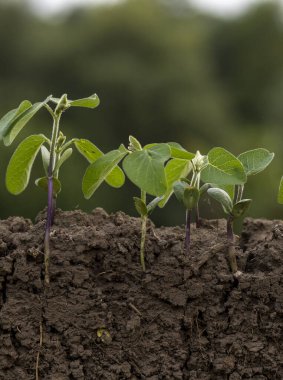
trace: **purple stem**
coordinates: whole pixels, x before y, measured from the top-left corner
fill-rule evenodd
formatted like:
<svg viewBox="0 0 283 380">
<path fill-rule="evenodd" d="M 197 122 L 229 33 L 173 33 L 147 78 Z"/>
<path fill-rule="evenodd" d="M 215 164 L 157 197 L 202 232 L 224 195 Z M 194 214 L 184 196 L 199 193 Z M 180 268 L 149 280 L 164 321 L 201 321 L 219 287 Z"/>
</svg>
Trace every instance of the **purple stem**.
<svg viewBox="0 0 283 380">
<path fill-rule="evenodd" d="M 190 237 L 191 219 L 191 210 L 187 210 L 186 213 L 186 231 L 185 246 L 185 250 L 186 254 L 188 254 L 190 250 Z"/>
<path fill-rule="evenodd" d="M 200 228 L 201 226 L 199 212 L 199 205 L 197 204 L 195 208 L 196 216 L 196 228 Z"/>
<path fill-rule="evenodd" d="M 49 273 L 50 250 L 50 233 L 54 218 L 54 209 L 53 188 L 53 177 L 49 175 L 48 178 L 48 195 L 47 214 L 47 218 L 45 230 L 45 237 L 44 241 L 45 251 L 45 282 L 48 286 L 50 282 Z"/>
</svg>

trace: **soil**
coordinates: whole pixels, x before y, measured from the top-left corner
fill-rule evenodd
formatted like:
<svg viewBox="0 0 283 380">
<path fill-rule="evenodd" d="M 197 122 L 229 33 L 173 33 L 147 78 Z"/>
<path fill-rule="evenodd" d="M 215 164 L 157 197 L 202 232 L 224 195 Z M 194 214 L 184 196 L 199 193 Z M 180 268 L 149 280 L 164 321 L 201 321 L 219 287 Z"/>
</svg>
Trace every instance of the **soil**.
<svg viewBox="0 0 283 380">
<path fill-rule="evenodd" d="M 239 266 L 243 273 L 239 278 L 234 278 L 230 271 L 226 251 L 225 224 L 224 220 L 205 222 L 201 229 L 192 229 L 192 242 L 190 255 L 184 255 L 184 229 L 180 227 L 168 228 L 156 228 L 149 223 L 146 247 L 146 274 L 141 271 L 139 258 L 140 221 L 121 212 L 111 215 L 97 208 L 90 215 L 79 211 L 69 212 L 57 211 L 51 238 L 52 251 L 50 269 L 51 283 L 48 288 L 44 287 L 43 249 L 44 213 L 39 214 L 35 224 L 18 216 L 0 221 L 0 380 L 34 380 L 36 360 L 39 352 L 39 379 L 49 380 L 86 379 L 118 380 L 122 379 L 171 380 L 238 380 L 243 379 L 270 380 L 283 379 L 283 341 L 282 337 L 283 313 L 283 222 L 246 219 L 237 250 Z M 41 326 L 43 341 L 40 347 L 40 330 Z"/>
</svg>

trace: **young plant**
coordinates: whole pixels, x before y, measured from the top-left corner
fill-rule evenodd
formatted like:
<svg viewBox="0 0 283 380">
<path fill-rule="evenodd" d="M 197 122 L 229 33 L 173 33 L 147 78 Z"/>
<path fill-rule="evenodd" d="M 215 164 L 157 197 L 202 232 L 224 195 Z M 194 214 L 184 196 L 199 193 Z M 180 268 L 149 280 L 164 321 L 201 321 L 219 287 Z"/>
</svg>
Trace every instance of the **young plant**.
<svg viewBox="0 0 283 380">
<path fill-rule="evenodd" d="M 74 144 L 78 151 L 88 160 L 92 163 L 104 154 L 93 144 L 87 140 L 74 138 L 66 142 L 66 138 L 60 130 L 60 123 L 61 117 L 64 111 L 71 107 L 77 107 L 96 108 L 99 104 L 99 99 L 96 94 L 86 98 L 75 100 L 68 100 L 66 93 L 60 98 L 55 98 L 51 95 L 42 102 L 32 104 L 26 100 L 21 103 L 18 108 L 7 113 L 0 121 L 0 137 L 6 146 L 10 145 L 22 129 L 41 108 L 46 108 L 52 118 L 53 122 L 51 137 L 50 139 L 43 134 L 31 135 L 21 142 L 13 154 L 8 165 L 6 175 L 6 187 L 10 193 L 17 195 L 24 191 L 29 182 L 32 167 L 36 157 L 41 149 L 43 167 L 45 172 L 44 176 L 36 180 L 36 185 L 47 190 L 47 218 L 45 230 L 44 244 L 45 262 L 45 282 L 47 286 L 50 282 L 49 273 L 50 249 L 50 230 L 53 223 L 57 196 L 61 190 L 61 184 L 59 178 L 59 172 L 64 162 L 71 156 L 73 151 L 71 147 Z M 106 178 L 109 184 L 116 187 L 122 184 L 124 180 L 124 176 L 121 171 L 117 176 L 110 176 Z"/>
<path fill-rule="evenodd" d="M 228 255 L 232 272 L 235 273 L 238 271 L 235 251 L 234 242 L 233 224 L 236 219 L 242 217 L 249 207 L 252 200 L 250 199 L 242 199 L 244 190 L 244 186 L 247 181 L 248 177 L 259 173 L 265 169 L 271 162 L 273 160 L 274 154 L 262 148 L 251 150 L 243 153 L 238 156 L 238 160 L 242 163 L 245 173 L 247 179 L 244 183 L 233 186 L 226 187 L 226 192 L 223 188 L 215 187 L 208 189 L 208 194 L 222 205 L 223 210 L 227 215 L 227 229 L 228 251 Z"/>
<path fill-rule="evenodd" d="M 228 151 L 219 147 L 217 147 L 210 150 L 206 156 L 201 155 L 198 150 L 195 156 L 191 161 L 191 171 L 189 171 L 190 177 L 181 178 L 172 185 L 177 199 L 182 203 L 186 210 L 186 227 L 185 250 L 187 254 L 190 250 L 191 230 L 191 214 L 193 210 L 195 210 L 196 216 L 196 224 L 199 228 L 199 215 L 198 206 L 200 198 L 206 191 L 210 187 L 210 183 L 229 184 L 241 183 L 245 181 L 246 177 L 243 166 L 239 160 Z M 201 186 L 201 182 L 205 183 Z"/>
</svg>

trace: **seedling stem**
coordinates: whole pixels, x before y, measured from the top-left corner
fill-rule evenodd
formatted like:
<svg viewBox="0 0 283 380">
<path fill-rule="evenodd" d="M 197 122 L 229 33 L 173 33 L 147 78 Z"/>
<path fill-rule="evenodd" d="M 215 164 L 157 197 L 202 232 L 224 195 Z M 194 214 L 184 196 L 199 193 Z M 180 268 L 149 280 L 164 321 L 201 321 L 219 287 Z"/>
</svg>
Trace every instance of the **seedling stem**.
<svg viewBox="0 0 283 380">
<path fill-rule="evenodd" d="M 143 272 L 144 271 L 146 270 L 145 263 L 145 254 L 144 256 L 145 248 L 146 231 L 147 219 L 147 215 L 143 215 L 142 218 L 141 238 L 140 249 L 140 260 Z M 141 193 L 141 199 L 146 205 L 146 192 L 142 190 Z"/>
</svg>

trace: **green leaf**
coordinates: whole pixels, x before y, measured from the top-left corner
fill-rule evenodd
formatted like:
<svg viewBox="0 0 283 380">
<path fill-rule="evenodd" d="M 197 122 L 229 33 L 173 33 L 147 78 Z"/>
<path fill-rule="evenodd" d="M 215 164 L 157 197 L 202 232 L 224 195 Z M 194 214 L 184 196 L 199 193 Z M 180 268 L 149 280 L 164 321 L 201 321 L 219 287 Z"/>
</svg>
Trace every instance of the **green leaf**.
<svg viewBox="0 0 283 380">
<path fill-rule="evenodd" d="M 88 167 L 83 178 L 82 187 L 83 193 L 86 199 L 89 199 L 97 189 L 112 171 L 125 156 L 128 152 L 124 146 L 122 145 L 119 149 L 111 151 L 99 158 L 93 163 Z M 118 179 L 114 177 L 115 181 Z"/>
<path fill-rule="evenodd" d="M 36 186 L 40 187 L 41 188 L 46 191 L 48 191 L 48 179 L 45 175 L 45 177 L 38 178 L 35 182 Z M 60 193 L 61 189 L 61 183 L 58 178 L 53 178 L 53 194 L 56 195 Z"/>
<path fill-rule="evenodd" d="M 195 187 L 191 187 L 191 186 L 185 188 L 183 196 L 183 203 L 186 209 L 188 210 L 192 210 L 197 204 L 199 200 L 200 195 L 199 190 Z"/>
<path fill-rule="evenodd" d="M 228 194 L 232 201 L 234 199 L 235 187 L 235 185 L 224 185 L 210 184 L 211 187 L 215 188 L 219 188 L 223 190 L 227 193 L 228 193 Z"/>
<path fill-rule="evenodd" d="M 152 213 L 159 203 L 163 198 L 163 196 L 159 196 L 161 197 L 157 197 L 152 200 L 147 206 L 147 212 L 149 216 Z"/>
<path fill-rule="evenodd" d="M 25 111 L 20 112 L 18 111 L 12 119 L 8 122 L 2 126 L 0 133 L 0 139 L 3 139 L 4 145 L 9 146 L 14 140 L 18 134 L 22 129 L 30 120 L 50 99 L 49 96 L 45 101 L 33 104 L 34 105 L 29 106 L 31 103 L 27 101 L 26 102 L 24 107 L 22 102 L 20 106 Z"/>
<path fill-rule="evenodd" d="M 171 157 L 174 158 L 178 158 L 188 160 L 192 160 L 195 156 L 196 155 L 190 152 L 189 152 L 183 148 L 180 144 L 174 142 L 170 142 L 166 144 L 169 145 L 171 153 Z"/>
<path fill-rule="evenodd" d="M 234 205 L 232 210 L 232 214 L 234 218 L 238 218 L 240 217 L 246 212 L 250 205 L 252 201 L 251 199 L 244 199 L 238 202 Z"/>
<path fill-rule="evenodd" d="M 21 142 L 15 151 L 11 158 L 7 168 L 6 177 L 6 186 L 9 192 L 15 195 L 20 194 L 27 186 L 29 181 L 31 169 L 35 159 L 43 143 L 47 141 L 47 138 L 43 135 L 31 135 Z"/>
<path fill-rule="evenodd" d="M 50 159 L 50 153 L 48 149 L 43 145 L 41 147 L 41 153 L 43 165 L 46 175 L 48 172 L 49 163 Z"/>
<path fill-rule="evenodd" d="M 129 136 L 129 139 L 130 147 L 132 147 L 133 151 L 138 150 L 142 150 L 142 147 L 140 143 L 135 137 L 131 136 Z"/>
<path fill-rule="evenodd" d="M 165 174 L 167 185 L 167 189 L 162 199 L 159 203 L 159 207 L 161 208 L 165 206 L 168 201 L 173 193 L 173 184 L 180 179 L 180 178 L 188 175 L 191 169 L 190 161 L 182 159 L 174 158 L 167 163 L 165 167 Z"/>
<path fill-rule="evenodd" d="M 188 184 L 182 181 L 176 181 L 173 185 L 173 190 L 176 197 L 178 201 L 182 203 L 183 205 L 183 198 L 185 189 L 188 188 Z"/>
<path fill-rule="evenodd" d="M 221 204 L 223 209 L 226 214 L 231 214 L 233 208 L 233 204 L 231 199 L 227 192 L 222 189 L 218 188 L 209 188 L 207 192 L 210 196 Z"/>
<path fill-rule="evenodd" d="M 88 140 L 84 139 L 75 139 L 74 143 L 77 149 L 90 163 L 94 163 L 96 160 L 104 155 L 103 153 L 98 147 Z M 121 187 L 124 184 L 125 180 L 125 176 L 121 168 L 117 166 L 112 170 L 106 178 L 105 181 L 111 186 L 117 188 Z"/>
<path fill-rule="evenodd" d="M 200 196 L 202 196 L 206 191 L 207 193 L 207 191 L 211 186 L 211 184 L 207 183 L 205 184 L 204 184 L 200 187 L 199 192 L 200 192 Z"/>
<path fill-rule="evenodd" d="M 146 205 L 143 200 L 137 197 L 134 197 L 134 204 L 136 209 L 138 213 L 141 217 L 146 216 L 147 216 L 148 213 Z"/>
<path fill-rule="evenodd" d="M 83 107 L 90 108 L 92 109 L 97 107 L 100 103 L 100 101 L 97 95 L 95 94 L 94 94 L 89 97 L 75 100 L 69 100 L 69 104 L 73 107 Z"/>
<path fill-rule="evenodd" d="M 250 150 L 239 155 L 238 158 L 241 162 L 242 163 L 245 170 L 247 176 L 254 175 L 259 173 L 262 171 L 270 164 L 274 157 L 274 153 L 270 153 L 268 150 L 261 148 L 257 148 L 259 149 Z"/>
<path fill-rule="evenodd" d="M 203 182 L 208 183 L 214 183 L 218 185 L 227 185 L 242 184 L 246 182 L 246 176 L 244 168 L 241 162 L 232 154 L 226 150 L 222 148 L 217 147 L 210 150 L 207 156 L 208 158 L 208 165 L 202 170 L 201 174 L 201 178 Z"/>
<path fill-rule="evenodd" d="M 277 200 L 279 204 L 283 204 L 283 176 L 280 181 L 278 192 Z"/>
<path fill-rule="evenodd" d="M 2 140 L 6 133 L 6 131 L 8 127 L 16 117 L 23 113 L 32 106 L 31 102 L 27 100 L 22 101 L 18 107 L 19 108 L 14 109 L 10 111 L 1 118 L 0 123 L 0 140 L 1 138 Z"/>
<path fill-rule="evenodd" d="M 136 151 L 128 155 L 123 162 L 123 167 L 126 174 L 131 181 L 142 190 L 151 195 L 157 196 L 163 195 L 167 189 L 167 185 L 165 175 L 164 164 L 170 157 L 170 150 L 167 144 L 161 143 L 140 151 Z"/>
<path fill-rule="evenodd" d="M 72 148 L 69 148 L 65 150 L 61 156 L 54 170 L 54 172 L 55 172 L 60 169 L 60 168 L 63 164 L 72 154 L 73 150 Z"/>
</svg>

